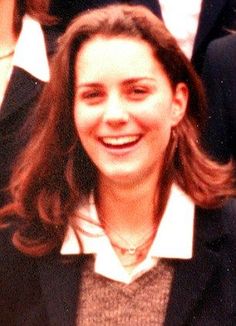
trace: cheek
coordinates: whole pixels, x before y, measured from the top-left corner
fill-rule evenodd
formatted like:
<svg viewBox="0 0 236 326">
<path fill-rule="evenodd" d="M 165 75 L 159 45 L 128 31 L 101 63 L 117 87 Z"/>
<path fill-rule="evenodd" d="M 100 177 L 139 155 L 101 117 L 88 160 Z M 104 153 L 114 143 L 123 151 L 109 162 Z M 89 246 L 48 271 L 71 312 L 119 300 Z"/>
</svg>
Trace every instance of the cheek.
<svg viewBox="0 0 236 326">
<path fill-rule="evenodd" d="M 137 116 L 136 117 L 139 122 L 140 126 L 141 124 L 144 130 L 151 131 L 162 132 L 166 132 L 170 131 L 171 127 L 171 120 L 168 113 L 163 111 L 158 112 L 158 109 L 156 109 L 152 111 L 148 110 L 141 115 Z"/>
<path fill-rule="evenodd" d="M 96 114 L 93 113 L 92 110 L 84 109 L 80 107 L 75 107 L 74 112 L 74 119 L 75 127 L 77 131 L 78 135 L 90 133 L 94 129 L 97 122 L 97 119 Z"/>
<path fill-rule="evenodd" d="M 171 98 L 172 97 L 167 94 L 165 98 L 162 97 L 164 96 L 157 96 L 150 99 L 150 101 L 145 102 L 140 109 L 136 113 L 136 117 L 142 125 L 148 129 L 161 129 L 165 128 L 169 129 L 171 126 Z"/>
<path fill-rule="evenodd" d="M 169 142 L 171 133 L 172 126 L 171 125 L 171 120 L 169 114 L 166 110 L 162 111 L 161 109 L 158 113 L 158 110 L 152 111 L 151 113 L 150 111 L 143 115 L 143 117 L 146 117 L 140 120 L 140 124 L 142 124 L 143 129 L 146 130 L 148 135 L 150 135 L 151 139 L 151 143 L 156 144 L 157 144 L 157 150 L 161 150 L 161 151 L 165 149 Z"/>
</svg>

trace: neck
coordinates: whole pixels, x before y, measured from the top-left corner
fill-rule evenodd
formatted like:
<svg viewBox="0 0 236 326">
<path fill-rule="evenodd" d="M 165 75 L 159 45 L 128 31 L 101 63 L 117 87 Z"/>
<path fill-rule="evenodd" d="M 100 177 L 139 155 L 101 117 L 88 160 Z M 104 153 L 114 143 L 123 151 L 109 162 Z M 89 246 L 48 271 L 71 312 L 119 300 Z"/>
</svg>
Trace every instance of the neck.
<svg viewBox="0 0 236 326">
<path fill-rule="evenodd" d="M 0 44 L 1 52 L 7 52 L 7 50 L 14 48 L 16 41 L 16 36 L 14 32 L 14 13 L 15 1 L 8 0 L 4 0 L 0 2 Z"/>
<path fill-rule="evenodd" d="M 129 235 L 134 232 L 138 237 L 146 230 L 152 229 L 156 224 L 155 207 L 158 199 L 157 182 L 156 178 L 149 178 L 146 182 L 142 182 L 134 184 L 128 186 L 126 185 L 122 187 L 121 185 L 113 184 L 106 180 L 102 180 L 99 185 L 98 194 L 98 211 L 101 218 L 110 228 L 120 232 L 125 236 L 125 234 Z"/>
</svg>

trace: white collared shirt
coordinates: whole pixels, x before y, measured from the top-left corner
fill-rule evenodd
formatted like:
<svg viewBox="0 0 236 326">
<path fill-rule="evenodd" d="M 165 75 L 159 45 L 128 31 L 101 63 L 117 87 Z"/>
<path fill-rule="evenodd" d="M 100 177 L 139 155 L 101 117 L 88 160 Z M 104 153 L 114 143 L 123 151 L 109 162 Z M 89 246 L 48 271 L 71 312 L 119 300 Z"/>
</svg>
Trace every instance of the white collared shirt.
<svg viewBox="0 0 236 326">
<path fill-rule="evenodd" d="M 166 0 L 159 0 L 161 8 L 163 19 L 167 28 L 170 32 L 176 39 L 180 47 L 187 57 L 191 60 L 195 38 L 197 31 L 198 27 L 198 23 L 201 10 L 202 0 Z"/>
<path fill-rule="evenodd" d="M 76 221 L 78 227 L 76 230 L 69 225 L 61 250 L 62 255 L 78 254 L 82 253 L 76 234 L 77 233 L 83 246 L 83 254 L 95 254 L 95 272 L 113 280 L 128 284 L 136 279 L 152 268 L 157 264 L 159 258 L 169 258 L 192 259 L 193 242 L 194 204 L 190 198 L 176 185 L 172 185 L 169 199 L 154 240 L 145 259 L 130 273 L 125 270 L 115 252 L 107 236 L 100 225 L 94 201 L 92 195 L 89 199 L 89 201 L 78 208 L 78 213 L 81 217 Z"/>
<path fill-rule="evenodd" d="M 8 74 L 8 81 L 10 80 L 12 72 L 14 66 L 19 67 L 23 69 L 31 75 L 44 82 L 48 82 L 50 78 L 49 66 L 46 47 L 44 36 L 40 23 L 29 15 L 24 15 L 22 23 L 22 28 L 18 39 L 13 57 L 12 66 Z M 5 94 L 0 96 L 0 109 L 4 98 Z"/>
<path fill-rule="evenodd" d="M 13 59 L 13 66 L 19 67 L 23 69 L 38 79 L 44 82 L 48 82 L 50 77 L 49 66 L 47 55 L 46 46 L 43 32 L 40 23 L 30 16 L 26 14 L 23 18 L 22 28 L 17 42 Z"/>
</svg>

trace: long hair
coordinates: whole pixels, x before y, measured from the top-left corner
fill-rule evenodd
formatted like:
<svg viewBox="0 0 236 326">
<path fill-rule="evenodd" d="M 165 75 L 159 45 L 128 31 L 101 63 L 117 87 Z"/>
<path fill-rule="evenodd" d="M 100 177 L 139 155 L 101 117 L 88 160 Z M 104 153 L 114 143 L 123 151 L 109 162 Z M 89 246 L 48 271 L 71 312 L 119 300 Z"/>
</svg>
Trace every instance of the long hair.
<svg viewBox="0 0 236 326">
<path fill-rule="evenodd" d="M 13 236 L 13 242 L 18 249 L 33 255 L 43 255 L 60 246 L 64 237 L 69 218 L 73 213 L 79 201 L 90 193 L 97 185 L 97 170 L 85 152 L 76 133 L 73 116 L 75 74 L 74 69 L 77 53 L 86 42 L 99 35 L 109 38 L 122 36 L 147 42 L 153 50 L 153 55 L 162 65 L 170 80 L 173 90 L 179 82 L 184 82 L 189 90 L 189 101 L 184 118 L 173 130 L 166 152 L 164 165 L 160 180 L 161 189 L 157 215 L 162 213 L 166 204 L 171 183 L 175 182 L 201 207 L 213 207 L 220 206 L 226 198 L 234 192 L 231 185 L 232 169 L 230 164 L 221 166 L 207 157 L 201 149 L 199 142 L 199 133 L 205 113 L 206 100 L 201 81 L 171 35 L 160 20 L 147 9 L 141 6 L 119 5 L 112 5 L 102 8 L 89 11 L 77 17 L 71 24 L 60 40 L 59 47 L 52 64 L 51 79 L 44 89 L 33 120 L 33 131 L 31 139 L 18 161 L 10 183 L 10 190 L 13 201 L 1 210 L 2 224 L 6 221 L 6 217 L 15 214 L 17 222 L 17 226 Z"/>
<path fill-rule="evenodd" d="M 18 35 L 21 29 L 23 16 L 26 14 L 28 14 L 39 21 L 41 24 L 46 25 L 50 25 L 56 22 L 56 21 L 55 17 L 50 16 L 49 13 L 49 9 L 51 0 L 16 0 L 15 3 L 13 28 L 16 35 Z"/>
</svg>

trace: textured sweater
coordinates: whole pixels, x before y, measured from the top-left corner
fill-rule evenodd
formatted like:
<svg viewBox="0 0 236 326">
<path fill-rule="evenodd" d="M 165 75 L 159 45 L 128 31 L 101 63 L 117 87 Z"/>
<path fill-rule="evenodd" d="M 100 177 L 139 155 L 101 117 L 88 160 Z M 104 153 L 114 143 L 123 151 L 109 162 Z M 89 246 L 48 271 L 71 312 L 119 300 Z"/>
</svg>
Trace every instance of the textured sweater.
<svg viewBox="0 0 236 326">
<path fill-rule="evenodd" d="M 173 276 L 173 268 L 167 260 L 159 260 L 158 264 L 152 269 L 128 285 L 109 279 L 94 273 L 94 258 L 90 256 L 86 261 L 83 269 L 81 273 L 81 279 L 78 304 L 77 321 L 77 325 L 84 326 L 100 325 L 104 326 L 113 325 L 133 326 L 138 325 L 156 325 L 154 326 L 163 325 L 165 318 Z"/>
</svg>

